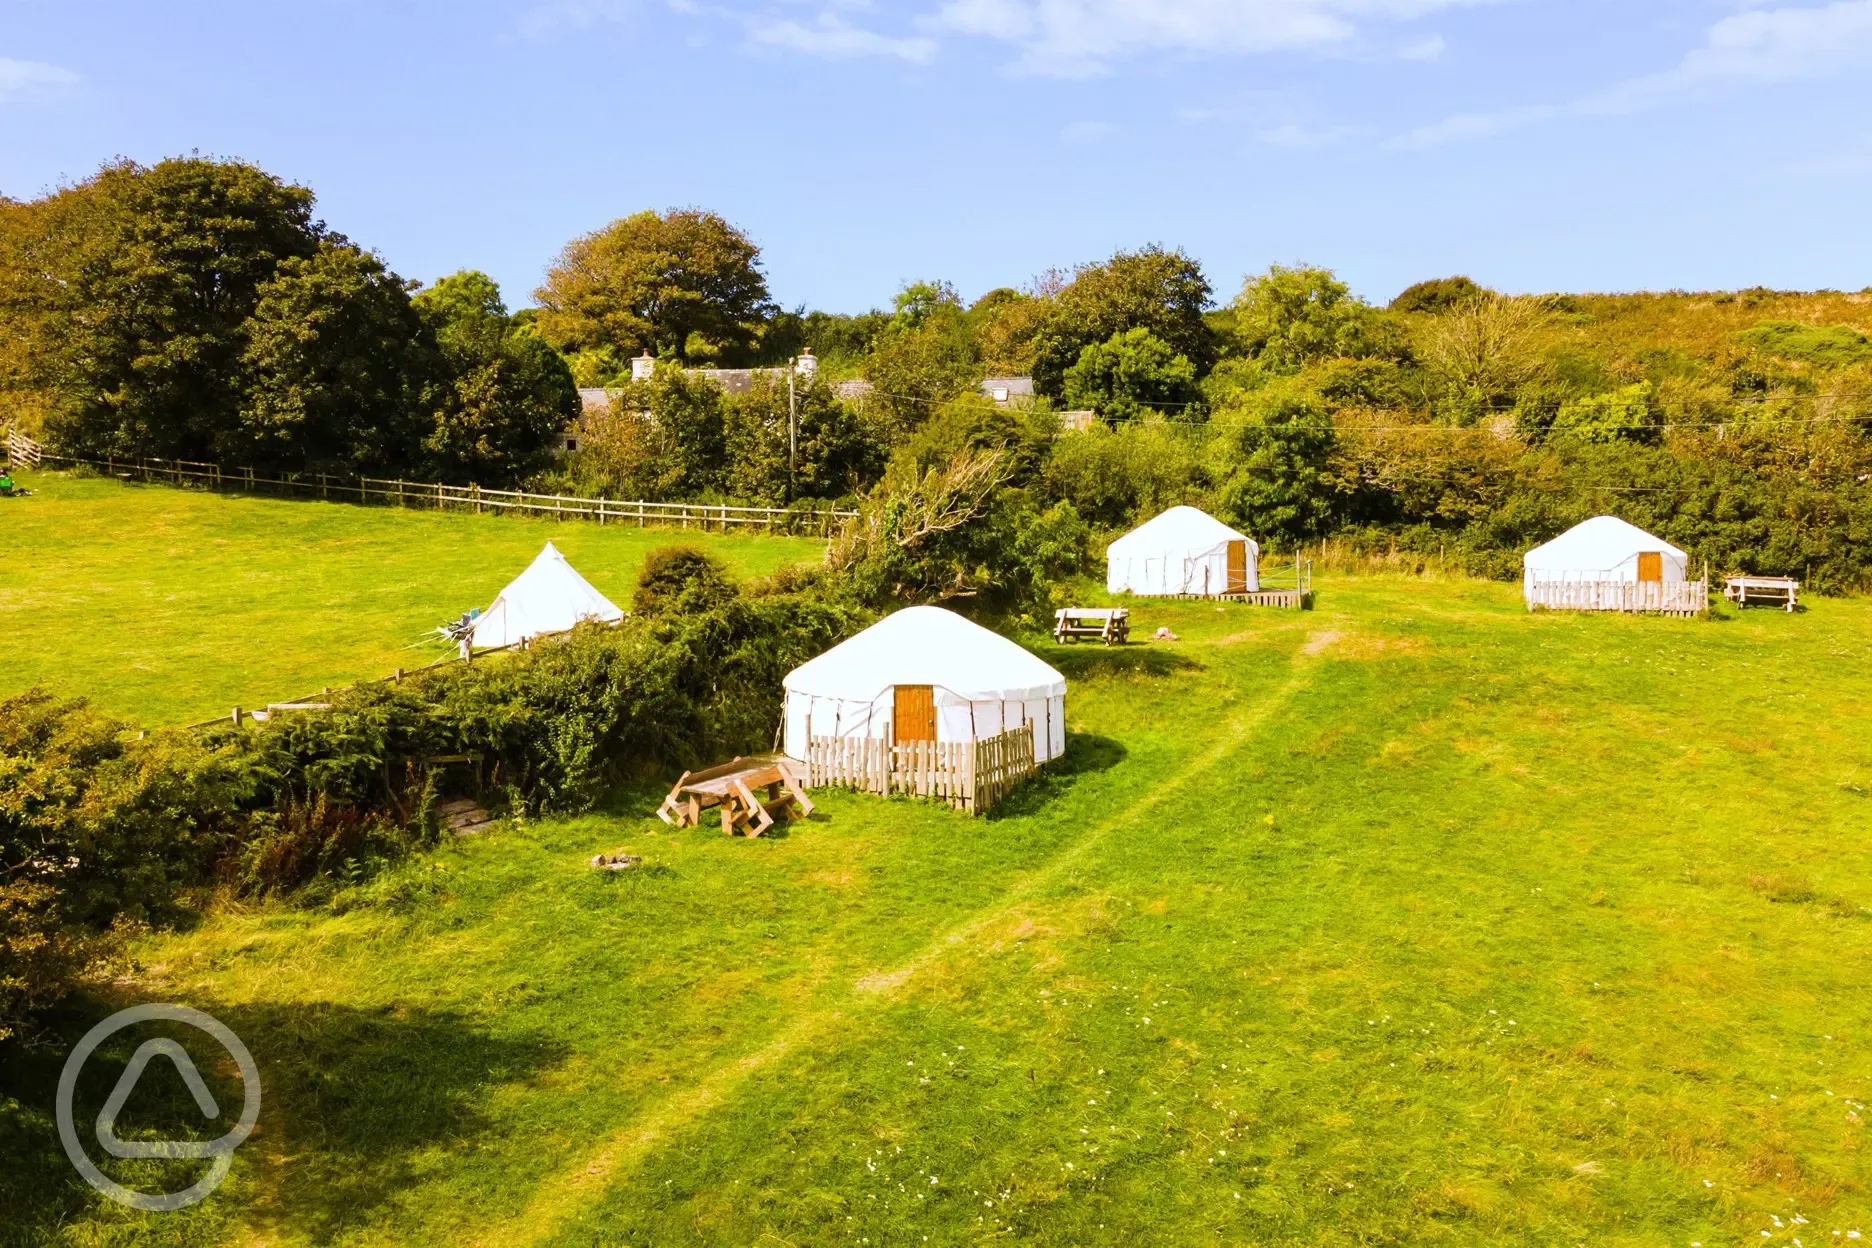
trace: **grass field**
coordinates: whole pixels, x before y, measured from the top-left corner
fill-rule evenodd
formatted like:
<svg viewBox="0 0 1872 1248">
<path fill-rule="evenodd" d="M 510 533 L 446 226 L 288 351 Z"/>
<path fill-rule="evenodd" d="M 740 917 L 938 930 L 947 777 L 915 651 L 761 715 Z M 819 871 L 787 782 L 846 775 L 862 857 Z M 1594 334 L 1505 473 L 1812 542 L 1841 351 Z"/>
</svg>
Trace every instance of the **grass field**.
<svg viewBox="0 0 1872 1248">
<path fill-rule="evenodd" d="M 309 908 L 259 905 L 143 941 L 118 994 L 208 1008 L 247 1040 L 263 1070 L 266 1108 L 222 1191 L 183 1214 L 133 1215 L 94 1198 L 60 1159 L 45 1108 L 59 1053 L 11 1069 L 0 1199 L 23 1243 L 829 1244 L 1821 1244 L 1872 1231 L 1872 1162 L 1865 1141 L 1872 1027 L 1872 603 L 1819 600 L 1801 616 L 1764 612 L 1706 622 L 1526 615 L 1510 585 L 1372 578 L 1325 582 L 1313 613 L 1145 604 L 1138 633 L 1168 622 L 1179 644 L 1043 650 L 1071 678 L 1069 756 L 990 818 L 973 821 L 923 803 L 823 793 L 823 816 L 758 842 L 662 828 L 644 791 L 586 818 L 503 828 Z M 650 869 L 601 878 L 585 858 L 628 845 Z"/>
<path fill-rule="evenodd" d="M 678 542 L 704 543 L 746 575 L 769 573 L 785 563 L 818 558 L 823 544 L 805 539 L 742 538 L 469 514 L 431 513 L 211 494 L 49 474 L 27 474 L 20 479 L 36 496 L 0 502 L 0 632 L 8 646 L 0 672 L 0 696 L 40 684 L 149 725 L 178 724 L 421 665 L 449 653 L 445 645 L 423 644 L 426 631 L 472 607 L 484 607 L 551 539 L 599 590 L 627 609 L 637 573 L 648 551 Z"/>
</svg>

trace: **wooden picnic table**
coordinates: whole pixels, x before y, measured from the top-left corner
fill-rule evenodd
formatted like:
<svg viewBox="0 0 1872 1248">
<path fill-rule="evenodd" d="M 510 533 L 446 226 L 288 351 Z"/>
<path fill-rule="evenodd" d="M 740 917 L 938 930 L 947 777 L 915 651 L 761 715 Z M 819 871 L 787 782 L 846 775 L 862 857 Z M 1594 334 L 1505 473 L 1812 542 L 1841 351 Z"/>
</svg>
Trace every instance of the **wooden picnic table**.
<svg viewBox="0 0 1872 1248">
<path fill-rule="evenodd" d="M 792 761 L 776 754 L 744 757 L 698 772 L 683 772 L 656 813 L 666 824 L 679 827 L 699 825 L 703 809 L 719 808 L 723 833 L 731 836 L 744 829 L 747 836 L 759 836 L 774 825 L 777 815 L 789 818 L 809 816 L 815 808 L 807 794 L 807 786 Z"/>
<path fill-rule="evenodd" d="M 1056 611 L 1055 637 L 1061 644 L 1083 638 L 1097 638 L 1107 645 L 1124 644 L 1128 641 L 1129 613 L 1128 608 L 1061 608 Z"/>
<path fill-rule="evenodd" d="M 1736 576 L 1725 579 L 1724 597 L 1742 607 L 1749 605 L 1751 596 L 1759 602 L 1778 605 L 1791 614 L 1798 606 L 1799 582 L 1793 578 Z"/>
</svg>

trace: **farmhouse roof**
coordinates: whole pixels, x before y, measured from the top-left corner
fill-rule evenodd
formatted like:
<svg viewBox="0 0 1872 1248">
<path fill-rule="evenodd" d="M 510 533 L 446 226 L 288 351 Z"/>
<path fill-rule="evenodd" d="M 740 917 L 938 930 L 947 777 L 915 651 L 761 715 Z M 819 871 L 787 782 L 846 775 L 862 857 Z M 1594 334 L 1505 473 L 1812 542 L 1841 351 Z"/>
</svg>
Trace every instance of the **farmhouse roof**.
<svg viewBox="0 0 1872 1248">
<path fill-rule="evenodd" d="M 1062 696 L 1066 690 L 1065 677 L 1054 668 L 1015 643 L 948 610 L 930 606 L 904 608 L 789 673 L 782 685 L 790 692 L 868 702 L 890 686 L 927 684 L 970 700 L 1025 700 Z"/>
</svg>

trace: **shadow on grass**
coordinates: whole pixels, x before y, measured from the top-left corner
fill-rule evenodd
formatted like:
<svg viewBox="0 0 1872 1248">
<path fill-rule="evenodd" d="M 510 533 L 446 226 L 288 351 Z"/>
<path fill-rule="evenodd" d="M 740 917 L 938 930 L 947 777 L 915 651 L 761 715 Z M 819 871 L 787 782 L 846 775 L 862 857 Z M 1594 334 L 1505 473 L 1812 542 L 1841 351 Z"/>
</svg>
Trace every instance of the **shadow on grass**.
<svg viewBox="0 0 1872 1248">
<path fill-rule="evenodd" d="M 1090 734 L 1068 732 L 1065 755 L 1048 764 L 1032 779 L 1021 785 L 986 814 L 989 820 L 1033 815 L 1065 793 L 1084 776 L 1100 773 L 1115 767 L 1129 755 L 1125 746 L 1116 739 Z"/>
<path fill-rule="evenodd" d="M 1050 647 L 1044 658 L 1070 680 L 1114 676 L 1168 677 L 1178 672 L 1202 670 L 1202 664 L 1182 653 L 1166 649 L 1135 646 L 1109 647 L 1088 646 Z"/>
<path fill-rule="evenodd" d="M 475 1138 L 499 1129 L 490 1094 L 500 1085 L 534 1078 L 565 1060 L 563 1044 L 539 1035 L 498 1035 L 460 1014 L 395 1008 L 367 1010 L 336 1004 L 226 1006 L 209 1001 L 197 1004 L 227 1025 L 249 1047 L 260 1070 L 263 1095 L 257 1133 L 236 1155 L 235 1175 L 223 1193 L 182 1214 L 128 1215 L 177 1220 L 241 1218 L 256 1212 L 289 1227 L 309 1242 L 328 1242 L 369 1221 L 372 1212 L 418 1180 L 420 1156 L 439 1147 L 473 1151 Z M 108 1005 L 88 1000 L 58 1019 L 56 1042 L 0 1063 L 0 1209 L 0 1243 L 45 1243 L 104 1204 L 73 1171 L 58 1140 L 53 1097 L 65 1055 L 90 1026 L 113 1011 Z M 134 1026 L 107 1040 L 86 1063 L 73 1101 L 78 1132 L 107 1174 L 143 1190 L 177 1190 L 201 1176 L 200 1162 L 112 1162 L 96 1144 L 92 1124 L 137 1045 L 157 1034 L 172 1034 L 190 1052 L 222 1112 L 207 1124 L 181 1080 L 162 1061 L 147 1067 L 120 1119 L 124 1136 L 212 1138 L 226 1129 L 242 1103 L 242 1087 L 217 1045 L 189 1027 Z M 291 1161 L 277 1171 L 268 1159 L 280 1153 Z"/>
</svg>

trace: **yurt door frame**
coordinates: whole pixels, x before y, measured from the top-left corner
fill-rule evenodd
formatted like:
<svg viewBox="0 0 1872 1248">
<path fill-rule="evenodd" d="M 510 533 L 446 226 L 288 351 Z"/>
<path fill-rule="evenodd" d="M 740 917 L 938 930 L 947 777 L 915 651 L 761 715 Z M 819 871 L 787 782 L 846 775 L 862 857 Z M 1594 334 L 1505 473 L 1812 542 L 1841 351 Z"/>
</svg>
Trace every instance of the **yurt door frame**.
<svg viewBox="0 0 1872 1248">
<path fill-rule="evenodd" d="M 898 742 L 937 740 L 936 710 L 932 685 L 898 685 L 893 688 L 893 739 Z"/>
<path fill-rule="evenodd" d="M 1227 593 L 1246 593 L 1248 588 L 1247 553 L 1247 541 L 1232 540 L 1226 543 L 1227 555 Z"/>
<path fill-rule="evenodd" d="M 1637 580 L 1641 583 L 1660 583 L 1664 580 L 1663 567 L 1663 557 L 1661 552 L 1640 552 L 1637 556 Z"/>
</svg>

